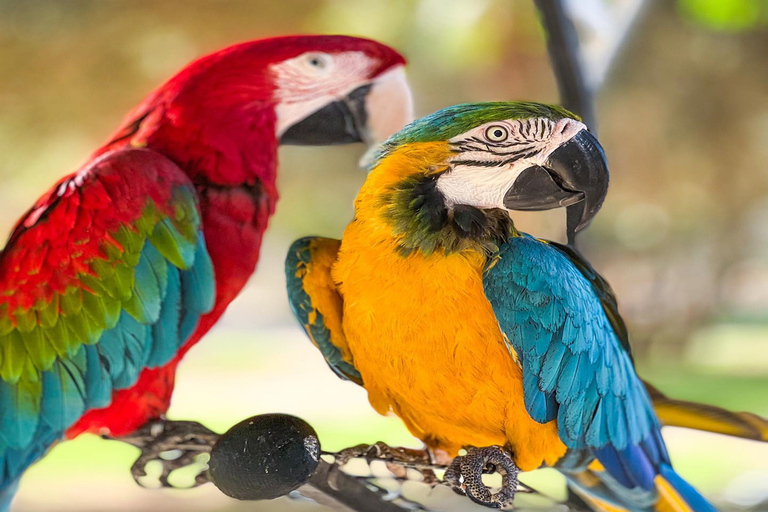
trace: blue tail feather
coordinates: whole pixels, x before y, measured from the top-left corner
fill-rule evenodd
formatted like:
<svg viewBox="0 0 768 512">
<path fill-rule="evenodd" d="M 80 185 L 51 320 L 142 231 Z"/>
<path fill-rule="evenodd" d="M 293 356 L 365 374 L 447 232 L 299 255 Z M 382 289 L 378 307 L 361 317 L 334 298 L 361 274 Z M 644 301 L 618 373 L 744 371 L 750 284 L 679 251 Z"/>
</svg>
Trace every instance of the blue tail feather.
<svg viewBox="0 0 768 512">
<path fill-rule="evenodd" d="M 672 467 L 663 463 L 660 467 L 660 474 L 678 493 L 687 503 L 693 512 L 717 512 L 717 509 L 706 500 L 698 491 L 675 472 Z"/>
<path fill-rule="evenodd" d="M 0 491 L 0 512 L 9 512 L 11 505 L 13 499 L 17 491 L 19 483 L 20 477 L 17 478 L 8 484 L 3 487 Z"/>
</svg>

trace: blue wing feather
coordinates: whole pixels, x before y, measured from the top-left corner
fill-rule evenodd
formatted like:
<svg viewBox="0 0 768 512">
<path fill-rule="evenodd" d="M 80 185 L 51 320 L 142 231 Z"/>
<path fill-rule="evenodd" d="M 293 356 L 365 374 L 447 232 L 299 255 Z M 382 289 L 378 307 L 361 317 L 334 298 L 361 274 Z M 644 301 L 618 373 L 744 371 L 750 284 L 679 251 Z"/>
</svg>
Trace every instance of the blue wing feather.
<svg viewBox="0 0 768 512">
<path fill-rule="evenodd" d="M 197 250 L 194 257 L 194 265 L 186 272 L 182 273 L 183 291 L 183 300 L 187 309 L 194 312 L 209 311 L 213 308 L 215 299 L 215 282 L 213 269 L 213 265 L 207 250 L 204 239 L 201 232 L 198 241 Z"/>
<path fill-rule="evenodd" d="M 216 294 L 213 266 L 201 233 L 198 242 L 198 249 L 195 255 L 195 263 L 190 271 L 182 273 L 181 278 L 182 299 L 185 307 L 182 311 L 182 316 L 178 333 L 180 345 L 189 338 L 197 326 L 201 312 L 207 312 L 213 308 Z"/>
<path fill-rule="evenodd" d="M 7 446 L 16 447 L 22 447 L 28 444 L 31 440 L 36 427 L 37 419 L 30 415 L 17 414 L 17 410 L 32 411 L 38 408 L 40 397 L 19 386 L 15 386 L 4 381 L 0 380 L 0 435 Z"/>
<path fill-rule="evenodd" d="M 152 340 L 150 352 L 144 364 L 148 367 L 156 367 L 161 366 L 171 359 L 179 347 L 179 339 L 178 335 L 181 310 L 181 282 L 178 269 L 174 267 L 167 270 L 167 284 L 164 295 L 159 320 L 152 327 Z"/>
<path fill-rule="evenodd" d="M 85 348 L 87 364 L 87 368 L 85 374 L 86 393 L 88 400 L 89 407 L 96 408 L 102 408 L 108 406 L 111 400 L 112 384 L 108 369 L 104 364 L 98 349 L 95 345 L 86 345 Z"/>
<path fill-rule="evenodd" d="M 550 245 L 527 236 L 514 237 L 502 246 L 484 276 L 485 291 L 504 333 L 523 363 L 523 386 L 526 409 L 534 420 L 541 422 L 557 419 L 560 438 L 571 449 L 590 449 L 616 480 L 627 486 L 651 489 L 660 463 L 668 462 L 650 400 L 634 371 L 630 357 L 615 334 L 592 285 L 562 251 Z"/>
<path fill-rule="evenodd" d="M 43 391 L 40 412 L 40 421 L 45 421 L 51 430 L 62 432 L 76 421 L 85 409 L 85 401 L 84 394 L 80 389 L 60 360 L 53 365 L 52 369 L 42 373 Z"/>
<path fill-rule="evenodd" d="M 310 296 L 304 288 L 304 280 L 308 272 L 308 267 L 312 260 L 311 244 L 315 241 L 322 242 L 328 242 L 338 244 L 338 241 L 316 237 L 308 237 L 295 241 L 290 248 L 285 263 L 288 297 L 294 315 L 304 328 L 312 341 L 320 351 L 329 366 L 340 378 L 362 384 L 362 377 L 353 364 L 345 360 L 341 351 L 331 340 L 333 334 L 326 324 L 326 318 L 315 303 L 317 299 Z M 320 268 L 313 271 L 330 273 L 330 268 Z M 329 314 L 341 315 L 341 311 L 325 311 Z M 343 332 L 336 335 L 343 336 Z"/>
<path fill-rule="evenodd" d="M 157 322 L 161 309 L 163 296 L 152 264 L 149 259 L 154 258 L 156 251 L 151 249 L 148 252 L 145 248 L 142 252 L 139 260 L 134 272 L 134 278 L 130 302 L 124 305 L 124 309 L 130 313 L 136 320 L 142 323 L 152 324 Z"/>
<path fill-rule="evenodd" d="M 126 312 L 124 312 L 116 328 L 123 348 L 124 368 L 122 373 L 114 377 L 114 388 L 118 390 L 128 388 L 134 383 L 142 368 L 144 360 L 148 357 L 149 350 L 151 349 L 151 344 L 145 342 L 151 333 L 151 327 L 139 322 L 131 315 Z"/>
</svg>

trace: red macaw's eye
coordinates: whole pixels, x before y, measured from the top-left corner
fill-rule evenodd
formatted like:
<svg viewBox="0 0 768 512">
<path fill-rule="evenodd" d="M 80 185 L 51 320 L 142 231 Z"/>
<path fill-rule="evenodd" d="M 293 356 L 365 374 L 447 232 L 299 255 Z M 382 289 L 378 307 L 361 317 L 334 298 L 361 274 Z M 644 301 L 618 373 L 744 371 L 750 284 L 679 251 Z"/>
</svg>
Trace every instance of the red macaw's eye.
<svg viewBox="0 0 768 512">
<path fill-rule="evenodd" d="M 506 126 L 500 125 L 492 125 L 485 130 L 485 135 L 486 139 L 492 142 L 500 142 L 506 140 L 509 135 L 509 131 Z"/>
<path fill-rule="evenodd" d="M 323 70 L 327 68 L 330 64 L 332 59 L 330 55 L 325 54 L 321 53 L 311 53 L 306 56 L 306 61 L 309 66 L 317 70 Z"/>
</svg>

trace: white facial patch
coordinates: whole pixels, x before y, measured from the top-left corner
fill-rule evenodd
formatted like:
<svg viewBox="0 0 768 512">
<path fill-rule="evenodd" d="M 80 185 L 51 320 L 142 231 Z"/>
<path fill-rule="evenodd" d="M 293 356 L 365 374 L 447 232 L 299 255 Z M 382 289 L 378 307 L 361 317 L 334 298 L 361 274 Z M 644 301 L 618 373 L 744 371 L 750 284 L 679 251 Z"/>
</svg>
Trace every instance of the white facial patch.
<svg viewBox="0 0 768 512">
<path fill-rule="evenodd" d="M 271 65 L 269 69 L 274 78 L 276 86 L 274 97 L 276 104 L 277 124 L 276 133 L 279 138 L 291 126 L 327 105 L 344 97 L 357 88 L 365 84 L 376 64 L 362 52 L 345 52 L 333 54 L 309 52 L 293 58 Z"/>
<path fill-rule="evenodd" d="M 451 139 L 449 143 L 457 150 L 457 154 L 449 159 L 450 169 L 438 178 L 437 187 L 443 195 L 448 206 L 463 204 L 483 209 L 504 208 L 503 200 L 506 193 L 525 169 L 545 164 L 550 154 L 586 127 L 582 122 L 567 118 L 555 121 L 544 118 L 534 118 L 525 120 L 494 121 L 480 126 Z"/>
<path fill-rule="evenodd" d="M 479 170 L 475 167 L 463 166 L 455 166 L 440 176 L 437 181 L 437 187 L 443 195 L 448 207 L 460 204 L 473 206 L 482 209 L 503 208 L 503 199 L 506 192 L 518 177 L 523 168 L 512 174 L 509 169 L 493 168 Z"/>
</svg>

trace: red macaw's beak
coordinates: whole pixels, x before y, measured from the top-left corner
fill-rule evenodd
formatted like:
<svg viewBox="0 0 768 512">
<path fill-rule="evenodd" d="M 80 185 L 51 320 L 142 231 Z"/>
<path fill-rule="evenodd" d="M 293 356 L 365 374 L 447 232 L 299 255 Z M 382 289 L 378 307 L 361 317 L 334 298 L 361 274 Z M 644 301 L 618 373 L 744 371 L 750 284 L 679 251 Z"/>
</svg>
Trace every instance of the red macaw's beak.
<svg viewBox="0 0 768 512">
<path fill-rule="evenodd" d="M 296 145 L 332 145 L 362 142 L 372 146 L 377 145 L 399 130 L 413 119 L 413 103 L 411 93 L 405 77 L 403 65 L 396 65 L 355 89 L 342 98 L 330 103 L 289 127 L 280 138 L 281 144 Z"/>
<path fill-rule="evenodd" d="M 526 210 L 533 211 L 546 210 L 560 207 L 577 208 L 568 214 L 576 214 L 578 218 L 574 219 L 576 232 L 584 228 L 596 214 L 602 205 L 608 190 L 609 176 L 606 158 L 602 147 L 593 135 L 585 130 L 581 130 L 576 135 L 552 152 L 543 166 L 534 166 L 524 170 L 506 193 L 504 200 L 505 207 L 512 210 Z"/>
</svg>

